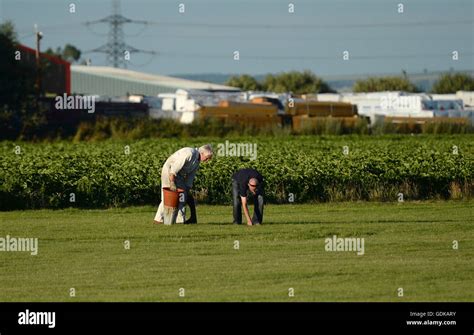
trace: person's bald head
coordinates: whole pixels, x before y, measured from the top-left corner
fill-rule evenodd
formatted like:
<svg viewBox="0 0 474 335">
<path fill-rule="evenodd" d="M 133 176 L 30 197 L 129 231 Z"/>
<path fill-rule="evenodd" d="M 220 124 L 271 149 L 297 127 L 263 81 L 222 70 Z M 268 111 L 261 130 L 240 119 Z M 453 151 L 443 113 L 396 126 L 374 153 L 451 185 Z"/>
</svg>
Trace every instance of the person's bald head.
<svg viewBox="0 0 474 335">
<path fill-rule="evenodd" d="M 258 184 L 259 184 L 258 179 L 254 178 L 250 178 L 252 179 L 249 179 L 249 183 L 248 184 L 250 192 L 254 194 L 256 193 L 256 188 L 257 190 Z"/>
</svg>

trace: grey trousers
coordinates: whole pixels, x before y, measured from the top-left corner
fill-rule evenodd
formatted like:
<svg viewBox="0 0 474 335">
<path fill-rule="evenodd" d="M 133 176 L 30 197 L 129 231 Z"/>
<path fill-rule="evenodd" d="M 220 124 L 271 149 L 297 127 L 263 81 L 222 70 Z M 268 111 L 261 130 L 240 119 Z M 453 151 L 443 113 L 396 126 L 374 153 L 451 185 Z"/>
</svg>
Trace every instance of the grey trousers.
<svg viewBox="0 0 474 335">
<path fill-rule="evenodd" d="M 238 184 L 236 180 L 232 180 L 232 186 L 233 208 L 233 224 L 242 224 L 242 205 L 240 197 L 238 190 Z M 252 225 L 258 224 L 262 224 L 263 220 L 264 202 L 264 195 L 262 190 L 261 194 L 253 195 L 254 201 L 254 211 L 252 219 Z"/>
</svg>

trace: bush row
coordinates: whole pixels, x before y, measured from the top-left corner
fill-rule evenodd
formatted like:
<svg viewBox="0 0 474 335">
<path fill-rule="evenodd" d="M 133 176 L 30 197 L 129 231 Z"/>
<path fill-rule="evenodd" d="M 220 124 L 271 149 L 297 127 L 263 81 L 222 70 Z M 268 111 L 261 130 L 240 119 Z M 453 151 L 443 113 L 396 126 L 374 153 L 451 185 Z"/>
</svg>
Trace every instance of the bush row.
<svg viewBox="0 0 474 335">
<path fill-rule="evenodd" d="M 295 202 L 359 200 L 398 201 L 402 192 L 404 200 L 427 199 L 455 199 L 471 197 L 474 193 L 474 135 L 439 136 L 431 135 L 399 136 L 380 136 L 310 136 L 203 138 L 181 139 L 155 139 L 132 141 L 111 141 L 70 143 L 66 142 L 45 143 L 1 142 L 0 209 L 53 208 L 74 207 L 91 208 L 150 204 L 157 205 L 160 197 L 160 174 L 163 163 L 170 154 L 184 146 L 199 146 L 206 143 L 213 144 L 217 156 L 209 163 L 202 164 L 195 181 L 194 190 L 198 201 L 215 204 L 229 204 L 231 200 L 231 175 L 239 168 L 254 167 L 265 176 L 267 201 L 272 203 Z M 226 140 L 230 149 L 233 144 L 249 144 L 258 146 L 256 160 L 248 156 L 233 156 L 231 151 L 223 151 Z"/>
</svg>

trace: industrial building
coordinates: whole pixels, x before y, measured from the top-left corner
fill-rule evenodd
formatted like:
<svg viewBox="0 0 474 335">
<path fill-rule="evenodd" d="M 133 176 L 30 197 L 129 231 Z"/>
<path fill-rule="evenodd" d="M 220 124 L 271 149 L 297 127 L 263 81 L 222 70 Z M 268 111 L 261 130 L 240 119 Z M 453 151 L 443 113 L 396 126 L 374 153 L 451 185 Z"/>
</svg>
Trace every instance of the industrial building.
<svg viewBox="0 0 474 335">
<path fill-rule="evenodd" d="M 118 68 L 98 66 L 71 65 L 71 94 L 83 94 L 107 96 L 113 97 L 131 95 L 136 94 L 150 96 L 156 96 L 161 93 L 174 93 L 178 89 L 192 90 L 221 91 L 226 91 L 231 92 L 240 91 L 238 88 L 204 82 L 159 75 L 150 74 Z"/>
<path fill-rule="evenodd" d="M 459 120 L 474 123 L 474 92 L 459 91 L 455 94 L 432 94 L 422 93 L 416 94 L 404 92 L 336 93 L 312 94 L 294 98 L 291 93 L 257 92 L 242 92 L 239 88 L 205 82 L 144 73 L 118 68 L 99 66 L 73 65 L 56 56 L 40 54 L 43 62 L 41 74 L 42 90 L 46 97 L 65 94 L 94 96 L 97 106 L 97 115 L 141 116 L 146 115 L 156 119 L 171 118 L 186 124 L 201 118 L 219 118 L 226 121 L 238 120 L 260 126 L 278 123 L 287 124 L 290 119 L 293 125 L 303 124 L 307 121 L 318 122 L 320 118 L 343 118 L 346 123 L 356 122 L 359 117 L 369 119 L 371 124 L 395 119 L 399 122 L 418 122 L 423 123 L 430 119 L 455 121 Z M 22 58 L 33 70 L 35 65 L 35 50 L 21 45 Z M 75 112 L 69 111 L 66 116 L 71 119 Z M 54 115 L 54 119 L 61 119 L 63 114 Z"/>
<path fill-rule="evenodd" d="M 239 88 L 198 81 L 145 73 L 125 69 L 102 66 L 73 65 L 57 56 L 40 53 L 43 64 L 42 77 L 42 89 L 45 94 L 72 94 L 114 97 L 121 97 L 130 95 L 157 96 L 161 93 L 174 93 L 177 89 L 192 90 L 199 90 L 211 92 L 240 92 Z M 21 52 L 22 60 L 32 68 L 32 76 L 35 76 L 36 60 L 35 50 L 21 44 L 17 46 Z"/>
<path fill-rule="evenodd" d="M 474 110 L 473 106 L 474 96 L 474 92 L 459 91 L 455 94 L 410 93 L 398 91 L 386 92 L 354 93 L 325 93 L 316 95 L 316 101 L 333 102 L 343 102 L 350 103 L 357 106 L 358 112 L 362 117 L 368 117 L 373 124 L 387 117 L 403 118 L 402 120 L 409 118 L 416 119 L 437 118 L 441 117 L 446 118 L 465 118 L 474 124 Z"/>
<path fill-rule="evenodd" d="M 41 87 L 43 92 L 54 94 L 70 93 L 70 63 L 57 56 L 41 53 L 42 65 L 47 68 L 47 70 L 43 70 L 42 73 Z M 36 70 L 36 50 L 22 44 L 18 44 L 18 48 L 21 53 L 21 61 L 30 69 L 32 77 L 37 75 Z"/>
</svg>

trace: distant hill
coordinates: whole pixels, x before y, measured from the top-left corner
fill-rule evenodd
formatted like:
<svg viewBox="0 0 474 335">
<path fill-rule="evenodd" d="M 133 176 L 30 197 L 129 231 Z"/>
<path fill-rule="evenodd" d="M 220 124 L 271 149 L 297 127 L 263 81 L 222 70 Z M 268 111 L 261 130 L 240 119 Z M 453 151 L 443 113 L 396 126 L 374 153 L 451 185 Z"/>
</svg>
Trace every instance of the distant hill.
<svg viewBox="0 0 474 335">
<path fill-rule="evenodd" d="M 364 79 L 368 77 L 378 77 L 400 75 L 400 73 L 396 74 L 370 74 L 331 76 L 322 76 L 323 79 L 334 89 L 341 92 L 350 92 L 355 81 L 359 79 Z M 408 74 L 409 79 L 424 92 L 431 90 L 432 85 L 439 77 L 441 75 L 447 72 L 463 72 L 474 76 L 474 70 L 468 70 L 464 71 L 442 71 Z M 177 74 L 172 76 L 186 79 L 202 81 L 218 84 L 224 84 L 233 74 L 211 73 L 204 73 L 202 74 Z M 266 75 L 264 73 L 259 75 L 251 75 L 258 80 L 263 80 Z"/>
</svg>

